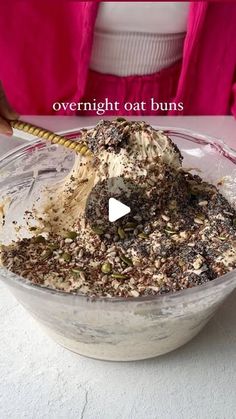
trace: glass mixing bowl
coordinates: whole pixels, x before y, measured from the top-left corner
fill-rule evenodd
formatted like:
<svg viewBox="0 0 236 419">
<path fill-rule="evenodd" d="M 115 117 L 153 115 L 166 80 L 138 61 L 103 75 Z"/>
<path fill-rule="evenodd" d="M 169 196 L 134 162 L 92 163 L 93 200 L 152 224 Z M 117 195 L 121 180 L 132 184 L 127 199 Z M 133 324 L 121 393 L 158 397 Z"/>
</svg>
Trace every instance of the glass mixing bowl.
<svg viewBox="0 0 236 419">
<path fill-rule="evenodd" d="M 157 356 L 176 349 L 194 337 L 210 319 L 223 301 L 236 286 L 236 270 L 203 285 L 172 294 L 124 299 L 120 298 L 90 298 L 86 296 L 69 294 L 32 284 L 27 280 L 1 267 L 0 273 L 3 280 L 18 300 L 58 343 L 79 354 L 99 359 L 121 361 L 138 360 Z M 11 221 L 18 219 L 24 227 L 24 210 L 30 210 L 43 185 L 58 181 L 67 175 L 73 164 L 75 154 L 58 146 L 45 144 L 37 139 L 12 151 L 0 159 L 0 197 L 8 206 L 4 225 L 1 232 L 1 243 L 9 243 L 16 235 Z M 236 153 L 218 140 L 184 130 L 164 128 L 179 148 L 184 157 L 184 168 L 196 168 L 196 172 L 205 180 L 219 185 L 221 191 L 235 206 L 236 196 Z M 27 230 L 23 227 L 20 235 L 24 236 Z"/>
</svg>

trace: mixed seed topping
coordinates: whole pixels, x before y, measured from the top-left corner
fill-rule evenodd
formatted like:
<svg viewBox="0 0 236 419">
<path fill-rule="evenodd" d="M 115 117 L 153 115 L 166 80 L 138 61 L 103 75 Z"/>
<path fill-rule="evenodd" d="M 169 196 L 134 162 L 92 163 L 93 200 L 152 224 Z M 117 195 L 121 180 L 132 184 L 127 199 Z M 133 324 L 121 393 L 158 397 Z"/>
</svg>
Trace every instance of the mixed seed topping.
<svg viewBox="0 0 236 419">
<path fill-rule="evenodd" d="M 208 282 L 236 268 L 236 212 L 215 186 L 202 181 L 199 176 L 193 175 L 176 166 L 170 165 L 158 157 L 155 162 L 147 160 L 137 163 L 146 166 L 147 176 L 140 175 L 134 184 L 134 177 L 130 178 L 132 184 L 127 203 L 132 209 L 131 213 L 113 223 L 107 222 L 107 204 L 109 197 L 109 190 L 106 183 L 101 183 L 95 191 L 94 201 L 96 204 L 94 208 L 88 208 L 88 217 L 83 224 L 80 219 L 76 219 L 72 228 L 62 234 L 48 231 L 30 238 L 20 240 L 2 248 L 2 263 L 6 268 L 38 285 L 63 291 L 91 296 L 116 297 L 134 297 L 163 294 L 197 286 Z M 138 129 L 152 132 L 150 127 L 144 123 L 132 123 L 119 118 L 116 122 L 102 121 L 94 130 L 89 130 L 86 138 L 94 153 L 105 148 L 119 154 L 120 148 L 129 146 L 128 135 Z M 176 150 L 178 162 L 182 160 L 180 153 Z M 124 174 L 125 179 L 129 181 L 128 169 Z M 176 147 L 169 141 L 172 152 Z"/>
</svg>

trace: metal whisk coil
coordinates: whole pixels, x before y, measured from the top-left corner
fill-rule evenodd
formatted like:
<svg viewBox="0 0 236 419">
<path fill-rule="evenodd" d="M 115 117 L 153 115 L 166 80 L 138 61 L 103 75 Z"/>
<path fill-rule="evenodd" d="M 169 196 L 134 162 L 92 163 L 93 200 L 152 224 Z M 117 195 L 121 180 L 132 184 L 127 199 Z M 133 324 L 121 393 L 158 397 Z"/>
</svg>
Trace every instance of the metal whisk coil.
<svg viewBox="0 0 236 419">
<path fill-rule="evenodd" d="M 26 122 L 18 120 L 13 120 L 15 121 L 10 121 L 11 127 L 20 130 L 38 137 L 50 142 L 56 144 L 63 146 L 79 154 L 88 156 L 92 154 L 88 147 L 85 143 L 78 142 L 72 139 L 68 139 L 51 131 L 38 127 Z"/>
</svg>

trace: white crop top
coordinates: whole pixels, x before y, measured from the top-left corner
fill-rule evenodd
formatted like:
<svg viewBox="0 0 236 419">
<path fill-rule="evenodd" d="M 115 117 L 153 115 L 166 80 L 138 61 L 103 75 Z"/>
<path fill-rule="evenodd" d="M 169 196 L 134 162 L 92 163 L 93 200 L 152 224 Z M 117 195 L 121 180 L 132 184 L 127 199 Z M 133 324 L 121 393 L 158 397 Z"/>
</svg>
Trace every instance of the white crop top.
<svg viewBox="0 0 236 419">
<path fill-rule="evenodd" d="M 98 15 L 96 20 L 90 68 L 98 72 L 122 76 L 150 74 L 172 65 L 182 57 L 183 45 L 186 31 L 189 6 L 189 2 L 102 2 L 99 6 Z"/>
</svg>

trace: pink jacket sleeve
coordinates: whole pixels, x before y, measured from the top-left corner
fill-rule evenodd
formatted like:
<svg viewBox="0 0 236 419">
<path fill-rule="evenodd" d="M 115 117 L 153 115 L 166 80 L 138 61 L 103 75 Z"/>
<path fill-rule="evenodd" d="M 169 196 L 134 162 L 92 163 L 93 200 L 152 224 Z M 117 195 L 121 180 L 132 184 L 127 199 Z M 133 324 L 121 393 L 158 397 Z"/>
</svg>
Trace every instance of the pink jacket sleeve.
<svg viewBox="0 0 236 419">
<path fill-rule="evenodd" d="M 232 91 L 232 101 L 231 112 L 236 119 L 236 77 L 235 77 L 233 86 Z"/>
</svg>

